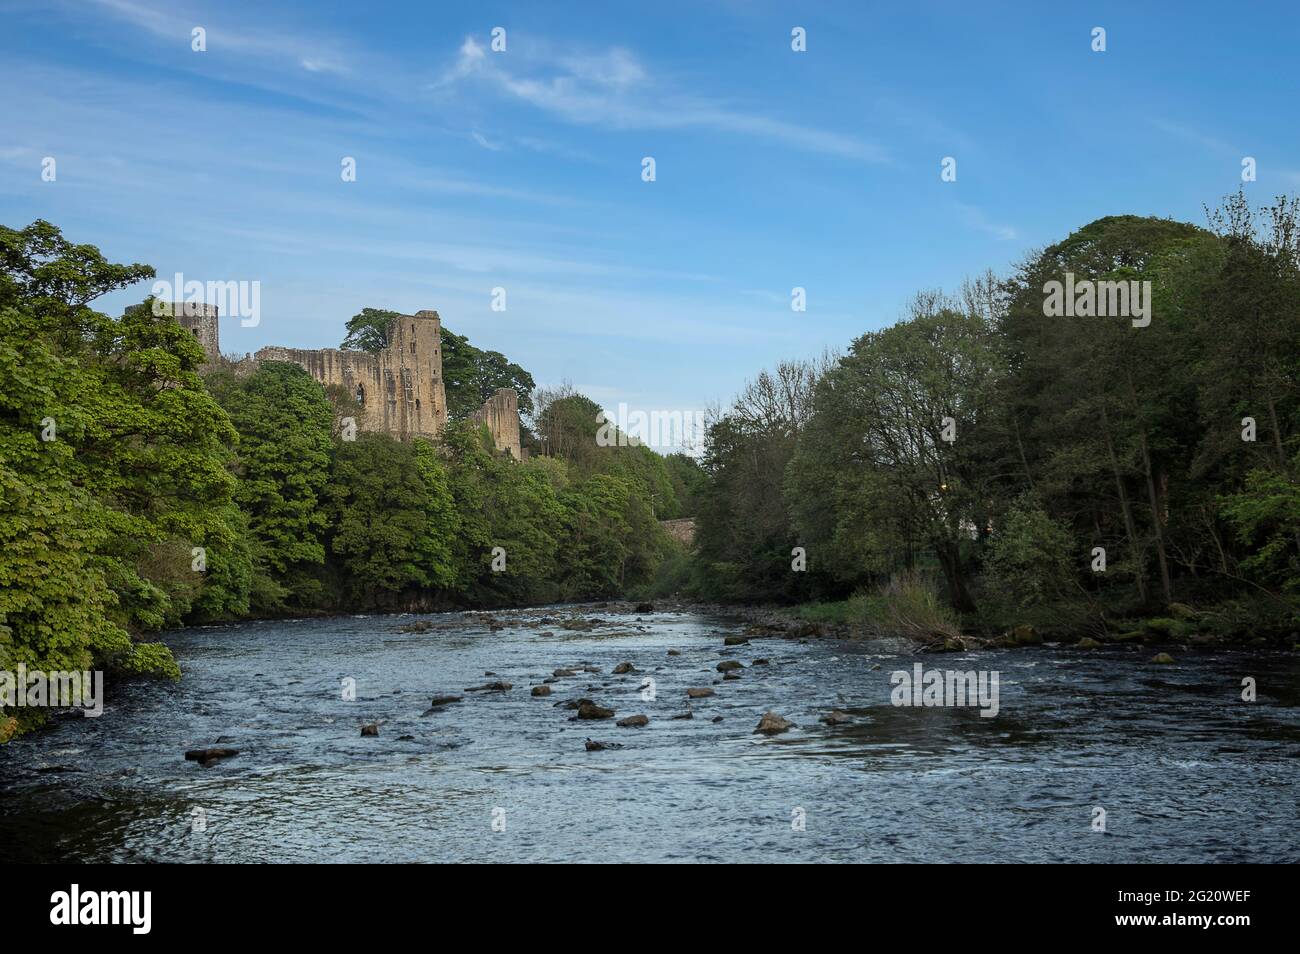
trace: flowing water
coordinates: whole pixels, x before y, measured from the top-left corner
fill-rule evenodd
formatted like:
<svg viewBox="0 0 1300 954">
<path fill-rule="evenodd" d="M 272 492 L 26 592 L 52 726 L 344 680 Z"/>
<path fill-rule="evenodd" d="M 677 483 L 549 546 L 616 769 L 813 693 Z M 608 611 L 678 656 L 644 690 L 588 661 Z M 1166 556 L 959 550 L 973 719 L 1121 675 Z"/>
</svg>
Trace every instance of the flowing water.
<svg viewBox="0 0 1300 954">
<path fill-rule="evenodd" d="M 60 718 L 48 729 L 0 747 L 0 851 L 8 861 L 365 862 L 394 861 L 603 861 L 1154 862 L 1300 860 L 1300 654 L 1179 651 L 1175 665 L 1152 665 L 1150 649 L 1075 650 L 1052 646 L 919 657 L 894 644 L 766 638 L 724 648 L 723 636 L 744 631 L 739 621 L 691 613 L 619 614 L 611 608 L 585 607 L 580 613 L 605 620 L 589 632 L 562 629 L 573 607 L 499 613 L 433 615 L 429 632 L 402 633 L 411 616 L 267 622 L 186 630 L 166 635 L 186 675 L 178 684 L 138 683 L 117 689 L 100 718 Z M 889 674 L 920 661 L 928 668 L 999 671 L 999 712 L 986 719 L 974 708 L 893 706 Z M 582 697 L 651 722 L 643 729 L 583 720 L 559 703 Z M 239 755 L 205 768 L 182 757 L 185 749 L 219 745 L 241 749 Z M 770 737 L 752 732 L 766 709 L 795 722 L 795 729 Z M 600 669 L 554 679 L 550 698 L 529 695 L 557 667 Z M 721 681 L 716 665 L 726 658 L 744 663 L 738 680 Z M 688 720 L 687 687 L 713 687 L 715 696 L 692 701 Z M 838 727 L 818 722 L 833 707 L 853 717 Z M 1258 681 L 1258 701 L 1241 701 L 1243 677 Z M 514 684 L 509 691 L 462 692 L 499 679 Z M 623 744 L 621 749 L 587 752 L 585 738 Z M 435 694 L 463 695 L 463 700 L 429 712 Z M 348 678 L 356 680 L 356 701 L 341 698 Z M 1105 810 L 1105 832 L 1094 831 L 1097 807 Z M 370 721 L 380 723 L 377 738 L 359 734 Z M 654 699 L 642 700 L 645 677 L 653 680 Z M 610 673 L 627 660 L 637 673 Z"/>
</svg>

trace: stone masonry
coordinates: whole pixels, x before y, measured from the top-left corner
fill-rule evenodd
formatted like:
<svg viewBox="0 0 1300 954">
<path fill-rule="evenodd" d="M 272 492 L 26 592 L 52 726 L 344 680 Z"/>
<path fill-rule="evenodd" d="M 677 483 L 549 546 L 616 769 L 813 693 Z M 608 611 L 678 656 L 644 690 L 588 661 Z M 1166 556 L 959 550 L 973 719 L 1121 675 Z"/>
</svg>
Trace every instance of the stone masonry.
<svg viewBox="0 0 1300 954">
<path fill-rule="evenodd" d="M 218 306 L 201 303 L 171 302 L 172 312 L 178 324 L 194 335 L 204 350 L 209 362 L 216 362 L 220 356 L 218 329 Z"/>
<path fill-rule="evenodd" d="M 507 451 L 516 460 L 521 460 L 520 429 L 517 392 L 509 388 L 497 389 L 492 397 L 488 399 L 480 409 L 471 415 L 471 420 L 486 424 L 493 438 L 497 451 Z"/>
<path fill-rule="evenodd" d="M 413 316 L 401 316 L 393 320 L 389 329 L 389 347 L 377 353 L 332 349 L 307 350 L 271 346 L 260 349 L 255 356 L 258 361 L 285 361 L 297 364 L 326 386 L 338 385 L 361 405 L 361 415 L 357 422 L 358 429 L 386 433 L 403 440 L 415 437 L 437 438 L 447 424 L 447 409 L 442 373 L 440 342 L 440 320 L 436 311 L 421 311 Z"/>
<path fill-rule="evenodd" d="M 389 347 L 377 353 L 332 349 L 301 349 L 271 346 L 260 349 L 249 364 L 270 360 L 296 363 L 324 386 L 339 386 L 363 408 L 357 423 L 359 430 L 385 433 L 405 441 L 414 437 L 438 438 L 447 425 L 447 408 L 442 371 L 440 317 L 436 311 L 426 310 L 394 319 L 389 328 Z M 515 460 L 521 459 L 520 428 L 516 392 L 501 388 L 470 419 L 486 424 L 497 449 L 510 453 Z M 220 360 L 217 307 L 179 302 L 172 305 L 178 324 L 191 331 L 203 346 L 210 363 Z"/>
</svg>

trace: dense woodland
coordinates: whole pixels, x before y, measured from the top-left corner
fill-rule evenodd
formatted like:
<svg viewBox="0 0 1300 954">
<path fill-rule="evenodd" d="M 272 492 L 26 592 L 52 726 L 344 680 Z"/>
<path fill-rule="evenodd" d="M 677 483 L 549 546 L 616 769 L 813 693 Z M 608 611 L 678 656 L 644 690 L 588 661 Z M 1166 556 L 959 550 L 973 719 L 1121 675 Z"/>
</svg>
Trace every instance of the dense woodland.
<svg viewBox="0 0 1300 954">
<path fill-rule="evenodd" d="M 497 353 L 481 351 L 450 331 L 444 337 L 450 426 L 438 443 L 362 433 L 343 441 L 339 421 L 357 411 L 347 395 L 332 394 L 293 363 L 263 362 L 252 374 L 228 361 L 210 368 L 197 341 L 147 300 L 114 320 L 88 306 L 103 294 L 153 277 L 152 267 L 109 264 L 94 246 L 73 244 L 49 223 L 39 221 L 22 230 L 0 229 L 0 669 L 82 670 L 179 675 L 169 650 L 145 634 L 179 625 L 256 617 L 352 611 L 456 608 L 591 599 L 643 590 L 683 558 L 657 521 L 681 515 L 697 467 L 686 458 L 664 458 L 643 447 L 596 447 L 597 404 L 567 388 L 535 393 L 529 374 Z M 465 418 L 501 386 L 516 387 L 535 429 L 524 437 L 532 458 L 520 462 L 498 455 L 485 428 Z M 367 308 L 349 324 L 347 347 L 381 349 L 390 313 Z M 0 737 L 25 727 L 0 715 Z"/>
<path fill-rule="evenodd" d="M 374 433 L 341 440 L 340 422 L 357 408 L 291 363 L 207 366 L 197 341 L 146 301 L 114 319 L 89 307 L 100 296 L 153 277 L 150 266 L 109 264 L 94 246 L 73 244 L 48 222 L 0 231 L 0 667 L 179 675 L 171 653 L 147 634 L 178 625 L 281 615 L 494 606 L 675 593 L 716 601 L 802 603 L 840 619 L 924 638 L 1028 624 L 1069 633 L 1114 632 L 1141 618 L 1174 634 L 1294 634 L 1300 590 L 1300 201 L 1284 199 L 1257 211 L 1239 193 L 1208 214 L 1207 227 L 1134 215 L 1101 218 L 1027 258 L 1005 278 L 985 274 L 952 294 L 921 292 L 899 324 L 859 336 L 847 351 L 764 371 L 710 423 L 701 459 L 596 444 L 598 404 L 566 387 L 539 391 L 524 368 L 444 328 L 444 370 L 451 423 L 440 440 L 402 442 Z M 1065 277 L 1151 282 L 1153 321 L 1141 328 L 1125 317 L 1046 317 L 1043 286 Z M 529 460 L 503 458 L 469 414 L 500 386 L 518 390 Z M 345 348 L 382 349 L 392 312 L 367 307 L 349 323 Z M 658 520 L 695 515 L 697 542 L 689 558 L 664 535 Z M 27 726 L 0 714 L 0 740 Z M 494 548 L 505 551 L 505 570 L 493 570 Z"/>
<path fill-rule="evenodd" d="M 917 294 L 904 321 L 857 338 L 845 353 L 810 362 L 789 362 L 759 376 L 710 427 L 703 465 L 709 478 L 700 496 L 694 591 L 721 600 L 848 601 L 849 619 L 938 634 L 1027 624 L 1076 632 L 1112 632 L 1138 616 L 1174 632 L 1295 636 L 1300 588 L 1300 204 L 1291 198 L 1254 210 L 1240 192 L 1208 214 L 1207 227 L 1135 215 L 1102 218 L 1027 258 L 1004 280 L 988 274 L 953 293 Z M 1068 274 L 1078 279 L 1151 281 L 1153 318 L 1144 328 L 1123 317 L 1046 317 L 1045 284 Z M 806 571 L 792 571 L 792 548 L 806 550 Z"/>
</svg>

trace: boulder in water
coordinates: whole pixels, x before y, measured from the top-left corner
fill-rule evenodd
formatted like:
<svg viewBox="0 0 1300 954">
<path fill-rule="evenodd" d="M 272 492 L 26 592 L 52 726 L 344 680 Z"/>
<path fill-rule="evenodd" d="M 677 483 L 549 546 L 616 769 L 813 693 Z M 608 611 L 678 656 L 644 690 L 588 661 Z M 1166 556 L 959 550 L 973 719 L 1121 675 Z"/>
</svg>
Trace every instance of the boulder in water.
<svg viewBox="0 0 1300 954">
<path fill-rule="evenodd" d="M 702 698 L 709 697 L 714 695 L 714 690 L 709 687 L 696 687 L 687 689 L 687 698 Z"/>
<path fill-rule="evenodd" d="M 204 749 L 188 750 L 184 753 L 185 760 L 197 761 L 204 767 L 210 767 L 222 759 L 232 757 L 239 754 L 240 750 L 229 748 L 208 748 Z"/>
<path fill-rule="evenodd" d="M 641 714 L 626 717 L 617 721 L 616 725 L 620 727 L 642 727 L 648 724 L 649 720 L 648 716 Z"/>
<path fill-rule="evenodd" d="M 794 724 L 773 711 L 769 711 L 763 714 L 757 727 L 754 731 L 755 733 L 774 734 L 784 732 L 791 728 Z"/>
<path fill-rule="evenodd" d="M 482 686 L 466 688 L 464 692 L 489 691 L 506 691 L 512 689 L 512 684 L 507 682 L 497 681 L 498 682 L 489 683 Z"/>
<path fill-rule="evenodd" d="M 615 713 L 614 710 L 603 707 L 587 699 L 584 699 L 579 701 L 577 719 L 589 720 L 606 719 L 613 717 Z"/>
<path fill-rule="evenodd" d="M 724 673 L 744 668 L 743 664 L 736 660 L 723 660 L 716 665 L 716 671 Z"/>
<path fill-rule="evenodd" d="M 1014 628 L 1010 633 L 1010 637 L 1015 644 L 1021 646 L 1034 645 L 1038 645 L 1042 643 L 1042 639 L 1034 627 L 1030 625 L 1022 624 Z"/>
</svg>

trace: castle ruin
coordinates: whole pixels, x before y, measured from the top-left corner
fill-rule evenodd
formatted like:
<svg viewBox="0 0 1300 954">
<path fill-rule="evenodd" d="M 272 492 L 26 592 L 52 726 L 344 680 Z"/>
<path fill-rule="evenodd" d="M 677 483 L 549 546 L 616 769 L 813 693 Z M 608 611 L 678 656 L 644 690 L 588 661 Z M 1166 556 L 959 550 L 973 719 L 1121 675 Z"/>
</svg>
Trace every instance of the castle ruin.
<svg viewBox="0 0 1300 954">
<path fill-rule="evenodd" d="M 440 317 L 436 311 L 422 310 L 413 315 L 402 315 L 392 320 L 388 330 L 388 346 L 376 353 L 335 349 L 302 349 L 273 346 L 263 347 L 248 362 L 253 367 L 263 361 L 282 361 L 297 364 L 325 387 L 338 386 L 362 407 L 357 424 L 359 430 L 384 433 L 404 441 L 416 437 L 437 439 L 446 427 L 448 416 L 442 369 Z M 521 460 L 520 426 L 517 393 L 511 389 L 500 389 L 470 418 L 487 426 L 497 450 Z M 217 308 L 208 304 L 174 303 L 173 312 L 181 326 L 192 332 L 203 348 L 210 363 L 220 359 Z"/>
</svg>

